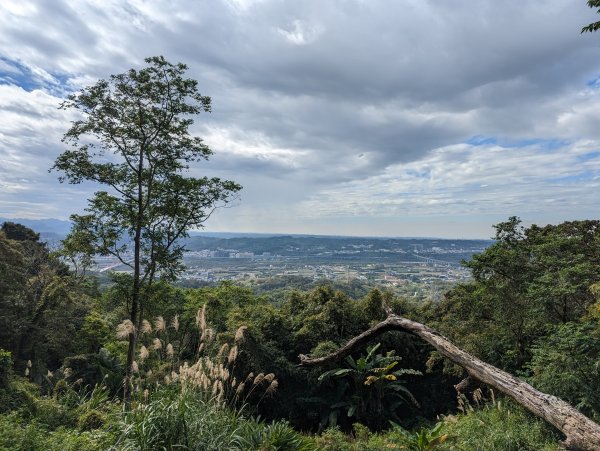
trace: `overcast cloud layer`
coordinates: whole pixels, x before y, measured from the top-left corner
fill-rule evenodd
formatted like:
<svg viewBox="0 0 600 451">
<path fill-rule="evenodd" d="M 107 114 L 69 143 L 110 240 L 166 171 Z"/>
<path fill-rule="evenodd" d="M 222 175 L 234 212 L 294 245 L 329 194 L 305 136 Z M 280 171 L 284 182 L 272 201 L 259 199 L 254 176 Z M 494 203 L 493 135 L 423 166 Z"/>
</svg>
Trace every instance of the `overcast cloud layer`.
<svg viewBox="0 0 600 451">
<path fill-rule="evenodd" d="M 213 114 L 199 116 L 193 130 L 216 151 L 211 161 L 194 167 L 194 173 L 235 179 L 245 187 L 237 206 L 219 212 L 207 224 L 207 230 L 355 235 L 490 237 L 492 224 L 518 214 L 529 224 L 597 217 L 600 201 L 600 34 L 579 35 L 580 27 L 598 19 L 584 0 L 551 0 L 542 4 L 532 0 L 386 1 L 382 0 L 294 1 L 277 0 L 146 1 L 138 0 L 52 1 L 2 0 L 0 10 L 0 217 L 63 218 L 83 210 L 92 185 L 62 185 L 47 171 L 62 149 L 60 139 L 72 118 L 56 107 L 65 95 L 97 80 L 142 65 L 145 57 L 161 54 L 173 62 L 186 62 L 204 94 L 213 97 Z"/>
</svg>

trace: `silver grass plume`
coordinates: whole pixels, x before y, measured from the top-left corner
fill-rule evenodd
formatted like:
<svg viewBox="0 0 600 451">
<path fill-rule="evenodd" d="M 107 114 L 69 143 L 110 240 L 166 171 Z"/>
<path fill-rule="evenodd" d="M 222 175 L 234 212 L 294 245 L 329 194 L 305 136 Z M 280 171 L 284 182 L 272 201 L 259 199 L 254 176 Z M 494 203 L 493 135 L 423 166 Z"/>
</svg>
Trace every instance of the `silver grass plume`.
<svg viewBox="0 0 600 451">
<path fill-rule="evenodd" d="M 246 326 L 242 326 L 237 329 L 234 340 L 236 341 L 234 342 L 240 342 L 244 340 L 244 335 L 247 328 Z"/>
<path fill-rule="evenodd" d="M 265 394 L 266 395 L 273 395 L 277 389 L 278 387 L 278 381 L 274 379 L 270 384 L 268 388 L 266 389 Z"/>
<path fill-rule="evenodd" d="M 265 375 L 263 373 L 259 373 L 255 378 L 253 382 L 253 385 L 257 385 L 261 383 L 264 379 Z"/>
<path fill-rule="evenodd" d="M 154 325 L 155 325 L 155 329 L 157 332 L 164 331 L 166 328 L 166 323 L 163 317 L 162 316 L 158 316 L 155 320 Z"/>
<path fill-rule="evenodd" d="M 139 357 L 141 362 L 142 362 L 149 357 L 149 352 L 147 348 L 143 345 L 142 345 L 139 352 Z"/>
<path fill-rule="evenodd" d="M 228 343 L 224 343 L 220 348 L 217 355 L 217 359 L 219 359 L 223 357 L 228 351 L 229 350 L 229 346 Z"/>
<path fill-rule="evenodd" d="M 151 333 L 152 331 L 152 327 L 149 321 L 145 319 L 142 322 L 141 329 L 142 333 L 147 334 Z"/>
<path fill-rule="evenodd" d="M 135 327 L 132 321 L 128 319 L 124 319 L 117 327 L 116 330 L 116 334 L 117 338 L 122 339 L 127 338 L 131 333 L 132 335 L 135 331 Z"/>
<path fill-rule="evenodd" d="M 264 381 L 265 380 L 270 383 L 271 382 L 275 379 L 275 377 L 274 373 L 269 373 L 264 377 Z"/>
<path fill-rule="evenodd" d="M 228 356 L 228 363 L 231 364 L 237 359 L 238 353 L 238 348 L 235 344 L 231 349 Z"/>
</svg>

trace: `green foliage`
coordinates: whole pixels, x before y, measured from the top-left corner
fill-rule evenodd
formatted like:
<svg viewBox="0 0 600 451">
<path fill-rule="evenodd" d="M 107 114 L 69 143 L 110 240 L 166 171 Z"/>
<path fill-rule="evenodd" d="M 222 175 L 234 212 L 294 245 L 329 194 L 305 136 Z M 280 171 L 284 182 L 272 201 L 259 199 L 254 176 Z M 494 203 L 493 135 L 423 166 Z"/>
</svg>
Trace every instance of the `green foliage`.
<svg viewBox="0 0 600 451">
<path fill-rule="evenodd" d="M 600 419 L 600 394 L 597 389 L 600 385 L 600 337 L 597 327 L 592 324 L 567 323 L 553 328 L 547 336 L 539 340 L 532 349 L 533 357 L 528 367 L 532 374 L 530 378 L 531 383 L 539 390 L 555 395 L 575 406 L 585 414 L 597 420 Z"/>
<path fill-rule="evenodd" d="M 288 450 L 309 451 L 318 449 L 309 438 L 303 436 L 299 433 L 295 431 L 285 422 L 279 422 L 268 424 L 263 423 L 256 420 L 246 420 L 242 422 L 242 426 L 238 434 L 238 445 L 241 449 L 270 451 L 281 450 Z"/>
<path fill-rule="evenodd" d="M 106 424 L 107 418 L 105 414 L 97 410 L 91 409 L 92 410 L 87 410 L 78 417 L 77 421 L 77 425 L 80 431 L 88 431 L 100 428 Z"/>
<path fill-rule="evenodd" d="M 28 413 L 32 419 L 35 418 L 37 422 L 46 426 L 50 429 L 55 429 L 61 426 L 70 427 L 74 427 L 76 424 L 76 416 L 75 412 L 70 405 L 66 405 L 51 398 L 34 398 L 34 402 L 30 405 Z"/>
<path fill-rule="evenodd" d="M 542 420 L 535 418 L 525 412 L 522 408 L 511 403 L 496 402 L 477 409 L 469 408 L 466 414 L 444 418 L 444 432 L 448 435 L 448 439 L 436 449 L 443 450 L 460 450 L 485 451 L 492 450 L 525 451 L 559 450 L 558 437 Z"/>
<path fill-rule="evenodd" d="M 229 449 L 236 440 L 236 432 L 240 426 L 240 418 L 235 414 L 207 401 L 193 392 L 163 388 L 153 393 L 147 401 L 141 401 L 134 403 L 131 410 L 124 413 L 118 427 L 122 432 L 118 442 L 122 443 L 122 449 L 171 449 L 179 447 L 199 449 Z"/>
<path fill-rule="evenodd" d="M 354 435 L 348 435 L 341 432 L 339 428 L 329 428 L 315 438 L 315 442 L 319 449 L 326 451 L 369 451 L 392 450 L 408 450 L 410 445 L 410 438 L 406 438 L 406 434 L 393 430 L 377 433 L 372 433 L 364 426 L 358 423 L 353 424 Z"/>
<path fill-rule="evenodd" d="M 594 32 L 600 29 L 600 21 L 595 22 L 588 24 L 590 25 L 585 26 L 581 29 L 581 33 L 592 32 Z M 588 0 L 587 3 L 588 7 L 597 9 L 597 13 L 599 13 L 600 15 L 600 0 Z"/>
<path fill-rule="evenodd" d="M 7 239 L 18 241 L 24 241 L 39 242 L 39 234 L 35 232 L 27 227 L 21 224 L 16 223 L 7 221 L 3 223 L 1 229 L 3 231 Z"/>
<path fill-rule="evenodd" d="M 81 387 L 93 387 L 97 385 L 102 384 L 108 387 L 112 393 L 118 393 L 122 387 L 122 383 L 125 372 L 123 363 L 106 348 L 101 348 L 96 354 L 81 354 L 65 358 L 63 362 L 63 372 L 67 367 L 71 373 L 70 380 L 74 381 L 81 379 Z"/>
<path fill-rule="evenodd" d="M 366 356 L 362 356 L 356 360 L 351 355 L 345 359 L 347 367 L 333 369 L 325 372 L 319 378 L 320 382 L 341 378 L 342 394 L 340 401 L 331 405 L 331 412 L 328 418 L 330 426 L 336 425 L 338 415 L 335 411 L 339 409 L 344 410 L 348 418 L 353 417 L 373 428 L 380 428 L 391 419 L 397 419 L 396 410 L 408 400 L 416 404 L 416 400 L 399 378 L 406 374 L 413 375 L 422 375 L 419 371 L 408 369 L 395 369 L 400 359 L 391 350 L 385 355 L 375 353 L 382 344 L 368 347 Z"/>
<path fill-rule="evenodd" d="M 190 116 L 210 111 L 210 98 L 199 93 L 196 80 L 184 78 L 187 67 L 183 64 L 171 64 L 162 57 L 146 58 L 147 67 L 112 76 L 70 96 L 62 105 L 62 109 L 74 109 L 82 114 L 82 119 L 75 121 L 62 140 L 72 147 L 58 157 L 53 168 L 63 174 L 59 180 L 77 184 L 88 180 L 102 184 L 111 191 L 98 191 L 90 201 L 86 215 L 72 215 L 73 229 L 64 246 L 73 253 L 115 255 L 120 258 L 128 245 L 122 241 L 129 238 L 134 244 L 134 262 L 122 261 L 134 270 L 135 281 L 143 273 L 145 282 L 159 274 L 172 279 L 178 271 L 183 248 L 177 241 L 186 236 L 188 228 L 198 227 L 206 220 L 216 203 L 224 203 L 241 188 L 235 183 L 214 178 L 187 178 L 182 175 L 192 162 L 207 159 L 212 153 L 200 138 L 189 135 L 189 127 L 194 123 Z M 110 161 L 103 159 L 104 153 L 111 153 L 117 157 Z M 141 286 L 134 285 L 135 295 Z"/>
<path fill-rule="evenodd" d="M 0 415 L 0 449 L 15 451 L 77 451 L 81 450 L 100 451 L 108 449 L 115 442 L 114 438 L 110 432 L 99 430 L 91 432 L 82 432 L 78 430 L 60 427 L 54 430 L 49 429 L 36 421 L 25 421 L 16 413 L 8 415 Z"/>
<path fill-rule="evenodd" d="M 73 339 L 82 324 L 82 319 L 90 310 L 90 300 L 78 279 L 69 273 L 68 268 L 50 253 L 46 245 L 37 241 L 37 235 L 31 230 L 17 224 L 5 223 L 4 228 L 6 232 L 0 231 L 0 342 L 5 350 L 12 352 L 16 374 L 24 374 L 27 367 L 30 378 L 40 383 L 48 368 L 55 368 L 59 366 L 62 359 L 74 351 L 76 345 Z M 28 361 L 32 362 L 31 367 L 26 366 Z"/>
<path fill-rule="evenodd" d="M 410 432 L 405 430 L 398 425 L 394 425 L 394 429 L 404 436 L 407 440 L 409 449 L 413 451 L 429 451 L 443 444 L 448 438 L 448 434 L 443 434 L 444 424 L 445 423 L 439 422 L 432 428 L 421 428 L 417 431 Z"/>
<path fill-rule="evenodd" d="M 12 372 L 12 355 L 10 352 L 0 348 L 0 389 L 4 389 L 8 387 L 9 383 L 9 377 Z"/>
<path fill-rule="evenodd" d="M 77 347 L 77 351 L 83 354 L 94 353 L 98 352 L 106 342 L 108 342 L 112 335 L 112 326 L 102 313 L 94 310 L 85 316 L 83 323 L 76 339 Z"/>
<path fill-rule="evenodd" d="M 354 435 L 347 435 L 335 428 L 328 429 L 315 439 L 316 446 L 326 451 L 364 451 L 389 449 L 394 450 L 453 450 L 486 451 L 490 450 L 525 451 L 557 451 L 562 448 L 558 445 L 559 437 L 546 425 L 540 420 L 532 417 L 521 408 L 509 402 L 506 406 L 501 402 L 495 402 L 476 409 L 468 407 L 466 413 L 455 416 L 447 416 L 430 428 L 422 427 L 414 431 L 408 431 L 395 424 L 389 431 L 374 434 L 355 424 Z"/>
<path fill-rule="evenodd" d="M 441 304 L 433 307 L 431 318 L 437 322 L 436 326 L 460 344 L 486 361 L 509 371 L 516 372 L 524 369 L 531 356 L 531 347 L 536 340 L 546 334 L 549 326 L 577 321 L 585 315 L 595 298 L 588 288 L 599 280 L 600 274 L 597 269 L 600 265 L 600 221 L 576 221 L 542 227 L 534 226 L 524 230 L 517 218 L 512 217 L 506 222 L 497 225 L 496 243 L 464 264 L 472 270 L 473 281 L 461 284 L 452 289 Z"/>
</svg>

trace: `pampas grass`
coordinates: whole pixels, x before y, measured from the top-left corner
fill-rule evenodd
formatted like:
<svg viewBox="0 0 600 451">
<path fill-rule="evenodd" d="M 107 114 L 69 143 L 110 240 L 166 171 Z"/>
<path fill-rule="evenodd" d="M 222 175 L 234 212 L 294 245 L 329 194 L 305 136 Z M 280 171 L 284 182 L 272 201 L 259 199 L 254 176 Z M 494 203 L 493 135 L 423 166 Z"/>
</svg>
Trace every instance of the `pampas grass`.
<svg viewBox="0 0 600 451">
<path fill-rule="evenodd" d="M 166 323 L 163 317 L 162 316 L 158 316 L 155 320 L 154 325 L 157 332 L 165 331 L 166 329 Z"/>
<path fill-rule="evenodd" d="M 234 335 L 233 343 L 225 342 L 215 343 L 215 332 L 208 323 L 206 304 L 197 311 L 195 321 L 200 337 L 197 354 L 191 363 L 179 361 L 177 356 L 182 354 L 176 349 L 180 344 L 186 342 L 186 337 L 178 334 L 188 330 L 181 327 L 179 316 L 175 315 L 168 324 L 163 316 L 157 316 L 152 324 L 144 320 L 139 328 L 146 333 L 153 331 L 158 335 L 153 338 L 149 337 L 145 338 L 138 351 L 139 359 L 135 362 L 134 372 L 138 374 L 137 385 L 141 397 L 143 390 L 155 390 L 162 385 L 177 387 L 180 391 L 195 391 L 206 401 L 232 406 L 245 404 L 250 397 L 256 394 L 260 396 L 259 403 L 264 397 L 273 395 L 277 389 L 278 383 L 273 373 L 266 374 L 262 372 L 256 375 L 252 371 L 244 377 L 234 370 L 240 351 L 239 347 L 244 340 L 247 329 L 244 325 L 238 328 Z M 125 336 L 131 331 L 132 324 L 126 320 L 119 326 Z M 156 377 L 150 382 L 152 375 L 151 367 L 160 369 L 159 376 L 160 383 L 156 382 Z M 164 358 L 169 358 L 168 365 L 153 367 L 159 362 L 163 362 Z M 168 373 L 163 373 L 166 367 L 170 367 Z M 148 395 L 144 394 L 143 398 L 147 399 Z"/>
<path fill-rule="evenodd" d="M 152 327 L 149 321 L 145 319 L 142 322 L 141 329 L 142 333 L 147 334 L 151 333 L 152 331 Z"/>
<path fill-rule="evenodd" d="M 132 321 L 128 319 L 124 319 L 117 327 L 116 330 L 116 334 L 117 338 L 122 339 L 128 338 L 130 334 L 136 333 L 135 332 L 135 327 Z"/>
</svg>

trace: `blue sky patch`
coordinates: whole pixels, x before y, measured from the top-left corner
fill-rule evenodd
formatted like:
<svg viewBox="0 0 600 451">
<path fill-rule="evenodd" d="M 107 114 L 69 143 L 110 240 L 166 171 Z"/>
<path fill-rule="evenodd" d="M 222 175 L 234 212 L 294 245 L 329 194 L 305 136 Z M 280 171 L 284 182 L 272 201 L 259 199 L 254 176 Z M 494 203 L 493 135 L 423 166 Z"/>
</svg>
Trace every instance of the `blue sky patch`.
<svg viewBox="0 0 600 451">
<path fill-rule="evenodd" d="M 576 160 L 580 162 L 584 162 L 592 160 L 597 158 L 600 157 L 600 151 L 592 151 L 594 152 L 590 152 L 580 155 L 576 156 Z"/>
<path fill-rule="evenodd" d="M 546 179 L 547 182 L 552 183 L 576 183 L 591 180 L 596 177 L 597 174 L 591 171 L 584 171 L 574 174 Z"/>
<path fill-rule="evenodd" d="M 406 173 L 407 175 L 418 178 L 426 178 L 430 177 L 432 171 L 428 170 L 424 170 L 420 171 L 414 170 L 407 170 Z"/>
<path fill-rule="evenodd" d="M 465 143 L 474 146 L 482 146 L 497 145 L 504 148 L 516 148 L 527 147 L 536 145 L 545 150 L 555 150 L 566 146 L 570 144 L 570 141 L 566 140 L 556 139 L 535 138 L 515 140 L 505 139 L 498 139 L 497 137 L 491 136 L 476 135 L 465 141 Z"/>
<path fill-rule="evenodd" d="M 37 74 L 32 68 L 17 61 L 0 56 L 0 84 L 5 84 L 18 86 L 27 91 L 30 92 L 36 89 L 43 89 L 49 91 L 53 94 L 57 94 L 61 95 L 70 90 L 68 84 L 69 78 L 66 74 L 52 73 L 41 70 Z"/>
<path fill-rule="evenodd" d="M 586 85 L 590 88 L 591 88 L 595 89 L 600 88 L 600 75 L 588 81 L 587 80 Z"/>
<path fill-rule="evenodd" d="M 474 146 L 480 146 L 497 144 L 498 143 L 497 138 L 493 137 L 488 137 L 481 135 L 477 135 L 468 139 L 465 143 Z"/>
</svg>

